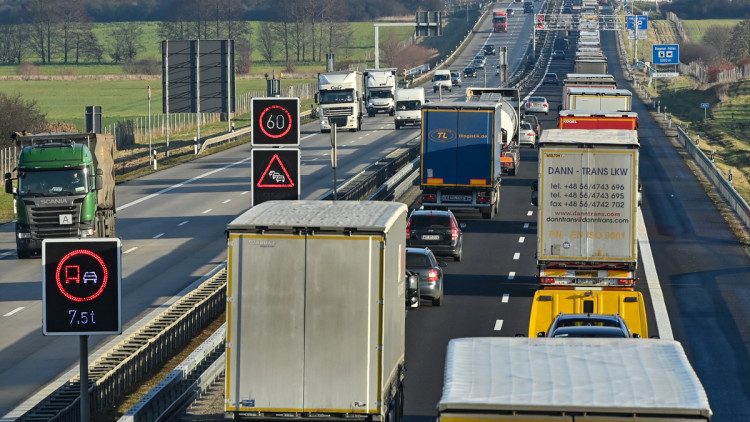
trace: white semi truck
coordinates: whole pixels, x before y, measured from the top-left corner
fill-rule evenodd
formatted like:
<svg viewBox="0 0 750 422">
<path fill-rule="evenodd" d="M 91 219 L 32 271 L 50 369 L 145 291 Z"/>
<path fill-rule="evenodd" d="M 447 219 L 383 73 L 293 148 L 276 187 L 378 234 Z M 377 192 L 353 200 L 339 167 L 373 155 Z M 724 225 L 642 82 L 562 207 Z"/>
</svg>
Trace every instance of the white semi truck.
<svg viewBox="0 0 750 422">
<path fill-rule="evenodd" d="M 319 106 L 320 128 L 321 132 L 330 132 L 333 124 L 340 130 L 347 129 L 353 132 L 361 130 L 362 118 L 365 110 L 362 72 L 353 71 L 349 72 L 318 73 L 318 91 L 314 97 Z"/>
<path fill-rule="evenodd" d="M 404 126 L 409 125 L 420 126 L 422 121 L 421 116 L 422 108 L 425 103 L 425 95 L 424 88 L 420 87 L 418 88 L 403 88 L 396 89 L 395 96 L 395 129 L 399 129 Z"/>
<path fill-rule="evenodd" d="M 617 422 L 709 422 L 712 415 L 706 392 L 678 341 L 660 339 L 596 338 L 559 338 L 487 337 L 452 339 L 448 345 L 442 396 L 438 404 L 438 422 L 522 421 L 527 422 L 557 421 L 561 422 L 600 421 Z"/>
<path fill-rule="evenodd" d="M 546 129 L 539 139 L 537 253 L 538 277 L 542 287 L 585 289 L 598 288 L 634 288 L 638 258 L 636 220 L 639 192 L 639 142 L 636 130 L 597 129 L 593 130 L 561 129 Z"/>
<path fill-rule="evenodd" d="M 386 113 L 393 117 L 395 113 L 395 107 L 394 100 L 397 81 L 397 75 L 395 67 L 388 69 L 374 69 L 366 70 L 363 74 L 365 79 L 366 99 L 368 116 L 372 117 L 379 113 Z"/>
<path fill-rule="evenodd" d="M 290 422 L 316 420 L 356 420 L 364 422 L 398 422 L 402 413 L 405 348 L 405 241 L 407 206 L 396 202 L 358 201 L 267 201 L 246 211 L 228 225 L 228 267 L 225 413 L 236 418 L 282 419 Z"/>
</svg>

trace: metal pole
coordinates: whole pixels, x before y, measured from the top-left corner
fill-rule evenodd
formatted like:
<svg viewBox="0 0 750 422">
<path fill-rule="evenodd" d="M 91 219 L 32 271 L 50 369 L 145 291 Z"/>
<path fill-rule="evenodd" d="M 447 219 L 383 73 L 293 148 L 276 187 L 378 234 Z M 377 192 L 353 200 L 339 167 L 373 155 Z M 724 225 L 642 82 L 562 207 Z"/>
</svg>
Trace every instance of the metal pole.
<svg viewBox="0 0 750 422">
<path fill-rule="evenodd" d="M 149 84 L 148 89 L 148 119 L 149 141 L 149 151 L 153 150 L 152 149 L 152 135 L 151 114 L 151 88 Z"/>
<path fill-rule="evenodd" d="M 337 199 L 337 137 L 337 127 L 335 123 L 331 123 L 331 133 L 332 155 L 333 181 L 333 201 L 335 202 Z"/>
<path fill-rule="evenodd" d="M 375 24 L 374 27 L 374 47 L 375 69 L 379 69 L 379 25 Z"/>
<path fill-rule="evenodd" d="M 80 370 L 80 380 L 79 384 L 80 390 L 80 412 L 81 422 L 90 422 L 90 406 L 88 390 L 88 335 L 81 335 L 79 338 L 80 360 L 79 368 Z"/>
</svg>

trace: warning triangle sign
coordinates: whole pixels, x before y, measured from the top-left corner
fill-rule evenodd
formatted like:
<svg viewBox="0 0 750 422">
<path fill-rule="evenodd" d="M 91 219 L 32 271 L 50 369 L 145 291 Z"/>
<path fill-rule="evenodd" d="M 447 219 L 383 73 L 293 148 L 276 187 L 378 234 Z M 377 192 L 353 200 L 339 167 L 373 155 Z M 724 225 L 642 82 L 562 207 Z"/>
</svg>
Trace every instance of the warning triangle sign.
<svg viewBox="0 0 750 422">
<path fill-rule="evenodd" d="M 274 154 L 259 180 L 256 187 L 264 188 L 285 187 L 295 187 L 294 181 L 290 176 L 286 168 L 280 159 L 278 154 Z"/>
</svg>

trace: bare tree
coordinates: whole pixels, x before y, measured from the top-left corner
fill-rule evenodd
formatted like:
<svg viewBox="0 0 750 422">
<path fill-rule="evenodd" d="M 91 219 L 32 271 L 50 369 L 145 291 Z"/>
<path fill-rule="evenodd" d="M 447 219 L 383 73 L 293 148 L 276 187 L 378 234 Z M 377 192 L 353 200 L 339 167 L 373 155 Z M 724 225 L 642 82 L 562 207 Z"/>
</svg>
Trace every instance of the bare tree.
<svg viewBox="0 0 750 422">
<path fill-rule="evenodd" d="M 728 52 L 731 34 L 725 27 L 714 26 L 707 29 L 703 38 L 703 43 L 709 45 L 717 52 L 719 57 L 727 57 Z"/>
<path fill-rule="evenodd" d="M 728 56 L 735 58 L 736 61 L 746 58 L 750 55 L 750 20 L 743 20 L 733 27 L 731 33 L 729 47 Z"/>
<path fill-rule="evenodd" d="M 23 56 L 25 37 L 26 32 L 24 29 L 28 25 L 18 24 L 9 24 L 5 25 L 0 25 L 0 63 L 15 63 L 20 64 L 22 60 Z"/>
<path fill-rule="evenodd" d="M 110 33 L 114 43 L 110 55 L 116 63 L 124 62 L 129 63 L 134 60 L 139 50 L 143 48 L 140 40 L 141 36 L 141 30 L 139 26 L 132 22 L 130 23 L 123 23 L 116 26 Z"/>
<path fill-rule="evenodd" d="M 24 16 L 28 17 L 29 22 L 32 26 L 32 31 L 33 35 L 30 39 L 30 46 L 39 56 L 43 64 L 51 62 L 51 49 L 52 39 L 57 37 L 56 25 L 57 19 L 55 15 L 55 0 L 28 0 L 24 6 Z"/>
<path fill-rule="evenodd" d="M 0 140 L 7 141 L 4 143 L 0 142 L 0 146 L 8 146 L 7 142 L 10 138 L 10 134 L 16 131 L 26 130 L 32 133 L 42 131 L 46 123 L 46 116 L 40 112 L 37 102 L 33 100 L 24 100 L 20 94 L 11 95 L 4 93 L 0 93 L 0 107 L 3 111 L 0 115 Z"/>
<path fill-rule="evenodd" d="M 82 0 L 58 0 L 55 9 L 55 13 L 60 23 L 60 27 L 62 35 L 63 62 L 68 64 L 68 54 L 73 49 L 72 42 L 73 32 L 77 30 L 86 19 L 86 14 Z"/>
<path fill-rule="evenodd" d="M 274 37 L 277 32 L 274 27 L 276 25 L 269 22 L 265 21 L 260 23 L 259 28 L 259 33 L 257 39 L 262 56 L 268 62 L 272 62 L 278 43 L 278 38 Z"/>
</svg>

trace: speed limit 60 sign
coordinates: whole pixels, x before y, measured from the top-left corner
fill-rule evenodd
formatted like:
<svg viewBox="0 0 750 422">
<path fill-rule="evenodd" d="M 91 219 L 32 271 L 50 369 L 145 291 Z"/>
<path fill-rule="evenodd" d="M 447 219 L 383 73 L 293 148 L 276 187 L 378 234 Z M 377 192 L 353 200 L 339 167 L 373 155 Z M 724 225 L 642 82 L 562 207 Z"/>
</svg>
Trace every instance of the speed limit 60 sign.
<svg viewBox="0 0 750 422">
<path fill-rule="evenodd" d="M 121 334 L 121 246 L 119 238 L 86 238 L 84 239 L 44 239 L 42 249 L 43 285 L 43 334 L 52 335 Z"/>
<path fill-rule="evenodd" d="M 251 103 L 252 115 L 252 131 L 251 142 L 252 146 L 298 146 L 300 137 L 299 116 L 300 103 L 299 98 L 272 97 L 253 98 Z"/>
</svg>

